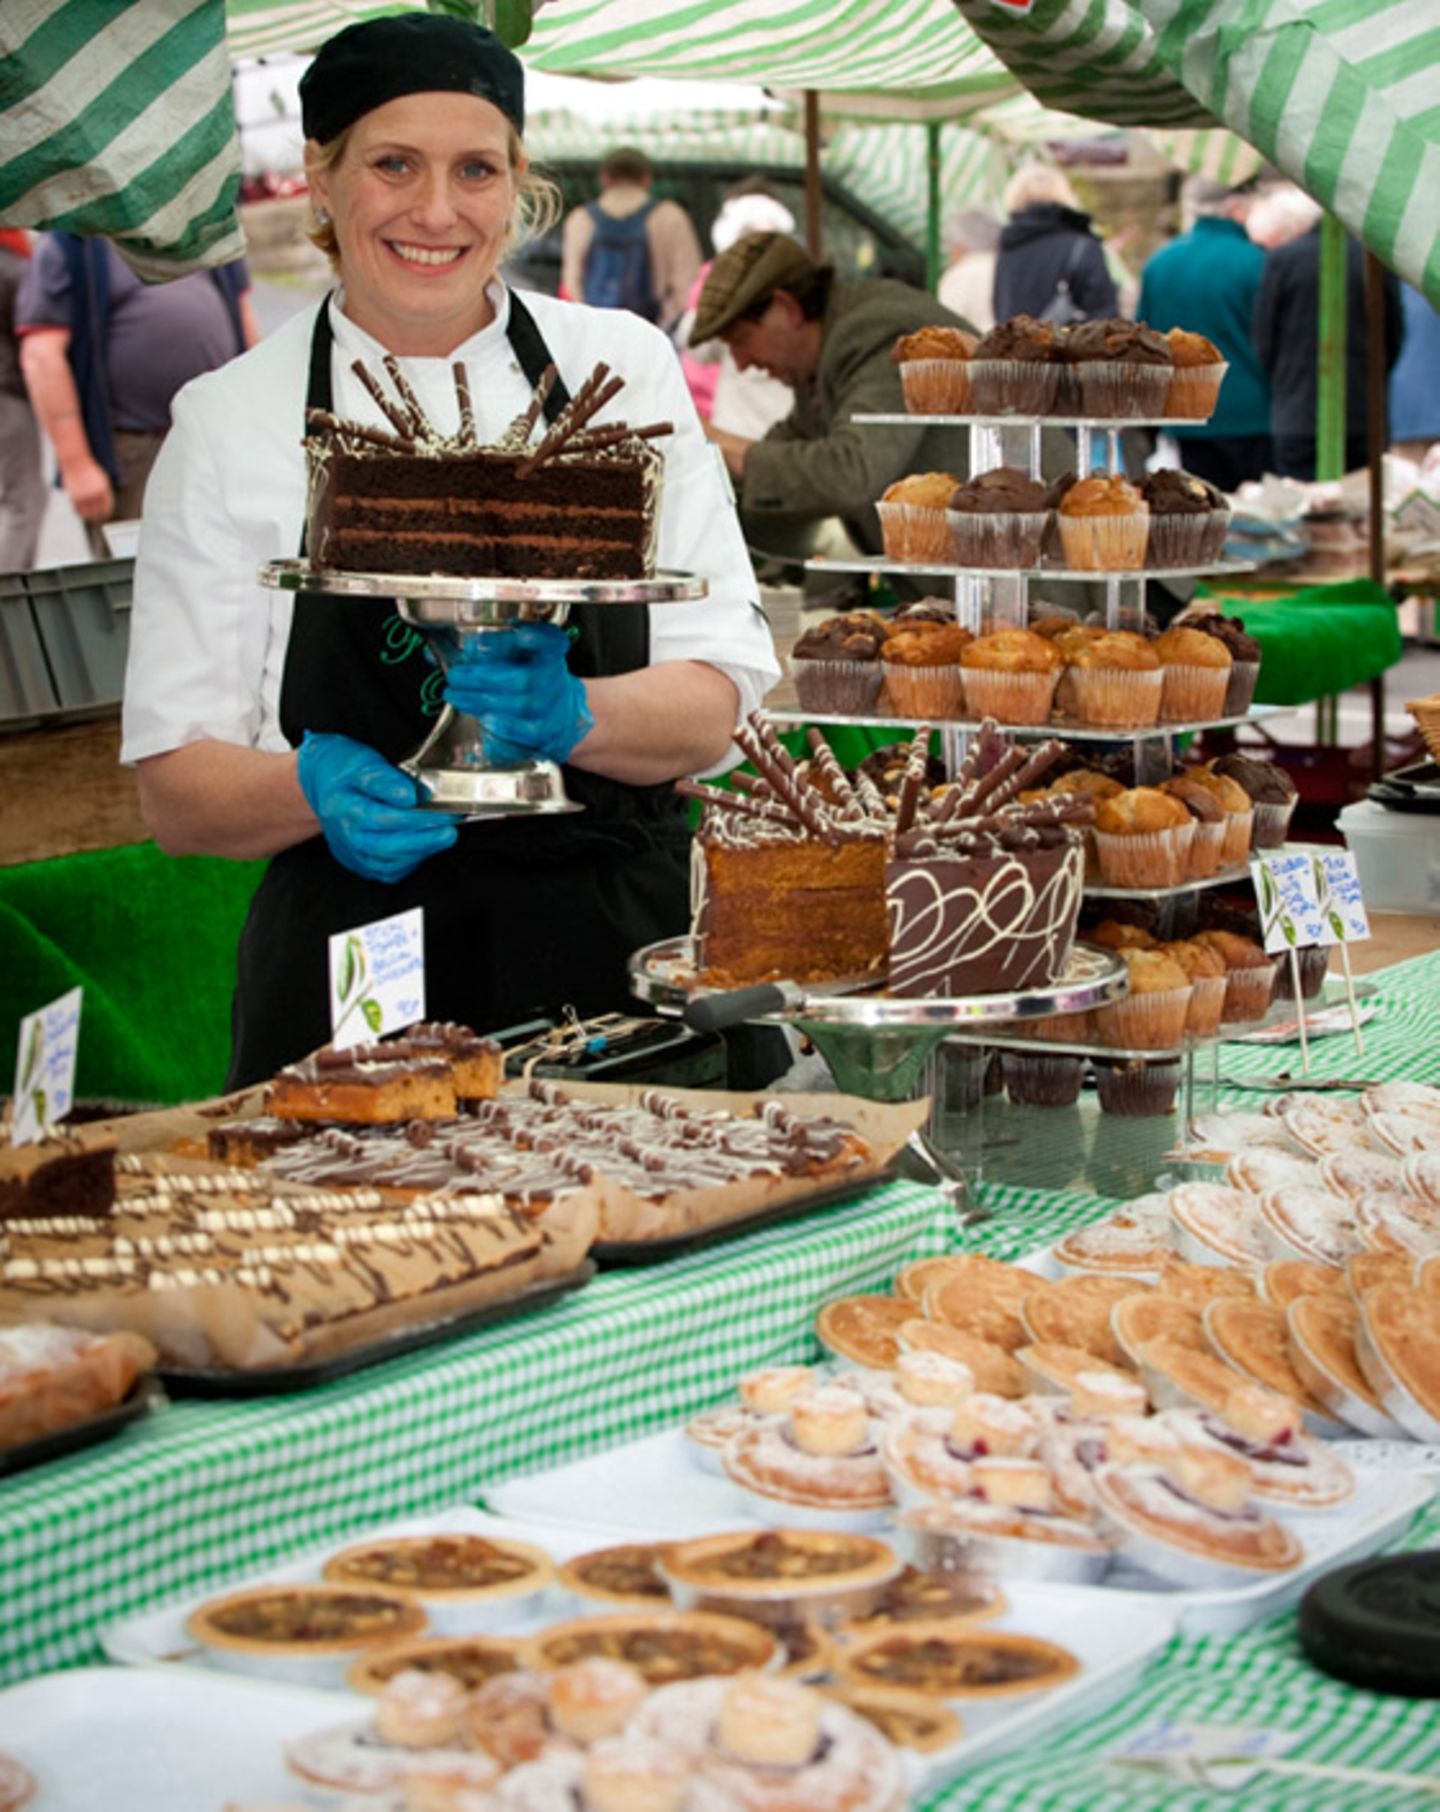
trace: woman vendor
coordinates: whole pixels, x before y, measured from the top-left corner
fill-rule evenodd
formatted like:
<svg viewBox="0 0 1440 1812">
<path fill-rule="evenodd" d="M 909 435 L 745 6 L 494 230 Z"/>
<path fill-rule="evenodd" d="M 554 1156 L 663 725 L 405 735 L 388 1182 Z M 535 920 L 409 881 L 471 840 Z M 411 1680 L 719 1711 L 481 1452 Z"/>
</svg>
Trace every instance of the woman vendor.
<svg viewBox="0 0 1440 1812">
<path fill-rule="evenodd" d="M 516 236 L 554 206 L 555 192 L 529 172 L 523 146 L 523 67 L 490 32 L 451 18 L 414 13 L 349 27 L 323 46 L 301 85 L 307 168 L 321 242 L 336 265 L 338 288 L 239 359 L 184 389 L 147 494 L 135 589 L 122 759 L 136 765 L 145 821 L 166 851 L 270 859 L 240 942 L 230 1086 L 249 1084 L 329 1038 L 329 935 L 419 905 L 425 910 L 426 1013 L 492 1031 L 566 1002 L 585 1015 L 629 1005 L 624 960 L 636 947 L 686 928 L 686 823 L 671 782 L 728 764 L 732 731 L 778 674 L 719 460 L 704 438 L 671 345 L 639 317 L 511 292 L 497 273 Z M 493 751 L 566 763 L 566 788 L 583 814 L 464 823 L 418 807 L 416 783 L 395 766 L 431 729 L 441 683 L 417 636 L 386 601 L 283 595 L 256 583 L 260 564 L 304 551 L 306 407 L 386 428 L 352 362 L 375 368 L 393 353 L 438 433 L 452 433 L 459 417 L 452 363 L 465 363 L 480 440 L 494 439 L 525 407 L 546 364 L 560 372 L 547 415 L 604 360 L 628 382 L 599 420 L 667 421 L 657 564 L 706 577 L 710 595 L 696 604 L 577 610 L 578 636 L 541 624 L 486 638 L 482 654 L 455 665 L 444 696 L 480 718 Z"/>
</svg>

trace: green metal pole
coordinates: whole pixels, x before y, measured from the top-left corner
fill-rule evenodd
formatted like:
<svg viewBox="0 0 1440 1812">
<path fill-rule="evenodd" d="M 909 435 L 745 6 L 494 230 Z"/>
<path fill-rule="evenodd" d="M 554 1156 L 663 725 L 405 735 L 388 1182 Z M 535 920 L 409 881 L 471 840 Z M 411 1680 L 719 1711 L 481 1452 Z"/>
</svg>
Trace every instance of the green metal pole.
<svg viewBox="0 0 1440 1812">
<path fill-rule="evenodd" d="M 1348 242 L 1345 229 L 1337 218 L 1327 213 L 1321 221 L 1319 283 L 1319 320 L 1316 439 L 1316 479 L 1339 480 L 1345 470 L 1347 299 Z"/>
<path fill-rule="evenodd" d="M 941 122 L 927 122 L 926 129 L 927 214 L 926 231 L 926 283 L 931 293 L 937 293 L 942 269 L 941 230 Z"/>
</svg>

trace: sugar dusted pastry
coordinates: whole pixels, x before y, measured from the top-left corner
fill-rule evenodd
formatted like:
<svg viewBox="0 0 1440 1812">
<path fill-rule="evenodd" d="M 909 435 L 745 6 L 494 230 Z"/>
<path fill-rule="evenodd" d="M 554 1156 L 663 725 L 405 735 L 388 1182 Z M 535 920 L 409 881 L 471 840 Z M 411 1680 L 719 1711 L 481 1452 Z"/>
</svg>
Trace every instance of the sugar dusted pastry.
<svg viewBox="0 0 1440 1812">
<path fill-rule="evenodd" d="M 1253 1198 L 1221 1185 L 1200 1183 L 1179 1184 L 1169 1195 L 1170 1210 L 1176 1229 L 1177 1242 L 1185 1255 L 1209 1263 L 1219 1261 L 1250 1268 L 1262 1266 L 1269 1255 L 1258 1233 L 1258 1208 Z"/>
<path fill-rule="evenodd" d="M 808 1365 L 763 1368 L 741 1377 L 738 1388 L 742 1404 L 748 1409 L 761 1414 L 781 1414 L 796 1397 L 811 1388 L 816 1382 L 815 1372 Z"/>
<path fill-rule="evenodd" d="M 1005 1347 L 958 1329 L 919 1317 L 904 1320 L 900 1328 L 900 1343 L 904 1350 L 913 1352 L 930 1351 L 941 1353 L 965 1365 L 971 1371 L 977 1389 L 1007 1398 L 1019 1398 L 1026 1393 L 1027 1385 L 1024 1372 Z"/>
<path fill-rule="evenodd" d="M 1036 1416 L 1028 1406 L 986 1393 L 976 1393 L 956 1407 L 949 1431 L 950 1445 L 969 1454 L 972 1458 L 996 1455 L 1022 1457 L 1034 1451 L 1037 1434 Z"/>
<path fill-rule="evenodd" d="M 386 1683 L 376 1704 L 375 1731 L 382 1742 L 409 1748 L 444 1747 L 456 1741 L 461 1733 L 467 1701 L 465 1687 L 448 1675 L 411 1669 L 400 1672 Z"/>
<path fill-rule="evenodd" d="M 805 1453 L 817 1456 L 851 1455 L 866 1445 L 868 1437 L 868 1420 L 863 1398 L 856 1392 L 834 1386 L 821 1387 L 799 1393 L 788 1404 L 789 1427 L 795 1443 Z"/>
<path fill-rule="evenodd" d="M 910 1404 L 919 1408 L 954 1408 L 974 1391 L 976 1383 L 972 1369 L 962 1362 L 938 1352 L 920 1352 L 901 1353 L 896 1369 L 896 1385 L 901 1396 Z"/>
<path fill-rule="evenodd" d="M 981 1456 L 974 1459 L 971 1470 L 972 1489 L 984 1502 L 1029 1511 L 1048 1512 L 1054 1508 L 1054 1492 L 1048 1467 L 1039 1460 Z"/>
<path fill-rule="evenodd" d="M 409 1783 L 420 1777 L 457 1797 L 462 1792 L 480 1792 L 494 1785 L 501 1773 L 500 1765 L 489 1751 L 456 1745 L 420 1748 L 380 1741 L 373 1721 L 324 1728 L 285 1745 L 285 1760 L 291 1772 L 312 1787 L 332 1792 L 376 1796 L 404 1791 Z"/>
<path fill-rule="evenodd" d="M 585 1803 L 595 1812 L 680 1812 L 686 1801 L 691 1761 L 681 1750 L 652 1741 L 620 1740 L 601 1744 L 584 1760 L 581 1773 Z"/>
<path fill-rule="evenodd" d="M 1271 1576 L 1294 1569 L 1305 1555 L 1298 1537 L 1248 1499 L 1249 1469 L 1243 1461 L 1217 1451 L 1184 1448 L 1160 1467 L 1103 1466 L 1095 1478 L 1098 1506 L 1130 1557 L 1144 1567 L 1180 1584 L 1203 1585 Z"/>
<path fill-rule="evenodd" d="M 1255 1496 L 1294 1509 L 1329 1509 L 1353 1496 L 1355 1481 L 1350 1469 L 1328 1447 L 1303 1433 L 1300 1405 L 1260 1385 L 1242 1384 L 1232 1389 L 1220 1411 L 1170 1411 L 1166 1417 L 1188 1450 L 1214 1450 L 1240 1458 L 1250 1469 L 1249 1487 Z"/>
<path fill-rule="evenodd" d="M 1107 1418 L 1116 1415 L 1142 1416 L 1147 1406 L 1147 1395 L 1142 1384 L 1136 1379 L 1106 1368 L 1089 1368 L 1078 1372 L 1073 1379 L 1070 1390 L 1070 1411 L 1077 1417 Z"/>
<path fill-rule="evenodd" d="M 554 1671 L 549 1680 L 551 1722 L 559 1733 L 585 1745 L 619 1733 L 648 1690 L 643 1675 L 626 1663 L 595 1655 Z"/>
<path fill-rule="evenodd" d="M 813 1510 L 853 1514 L 881 1509 L 890 1502 L 890 1490 L 870 1428 L 864 1400 L 857 1392 L 833 1385 L 795 1398 L 784 1418 L 759 1420 L 737 1434 L 723 1451 L 722 1465 L 733 1482 L 765 1499 Z"/>
</svg>

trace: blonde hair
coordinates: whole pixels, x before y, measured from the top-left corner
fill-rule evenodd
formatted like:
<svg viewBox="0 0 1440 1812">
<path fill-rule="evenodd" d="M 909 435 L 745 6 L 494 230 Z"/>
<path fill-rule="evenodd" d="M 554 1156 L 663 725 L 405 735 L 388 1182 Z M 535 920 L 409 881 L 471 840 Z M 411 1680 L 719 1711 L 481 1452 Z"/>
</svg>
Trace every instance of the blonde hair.
<svg viewBox="0 0 1440 1812">
<path fill-rule="evenodd" d="M 527 240 L 545 234 L 558 222 L 563 211 L 563 197 L 556 183 L 527 162 L 523 141 L 512 123 L 507 122 L 507 162 L 515 183 L 515 203 L 502 246 L 502 262 Z M 307 176 L 315 171 L 326 173 L 338 167 L 346 155 L 353 127 L 348 127 L 325 143 L 307 139 L 305 149 Z M 316 215 L 305 235 L 328 259 L 334 272 L 340 272 L 340 249 L 332 219 Z"/>
<path fill-rule="evenodd" d="M 1050 202 L 1078 209 L 1079 201 L 1066 176 L 1058 169 L 1049 165 L 1033 163 L 1023 167 L 1012 176 L 1004 192 L 1003 202 L 1007 214 L 1012 215 L 1031 205 Z"/>
</svg>

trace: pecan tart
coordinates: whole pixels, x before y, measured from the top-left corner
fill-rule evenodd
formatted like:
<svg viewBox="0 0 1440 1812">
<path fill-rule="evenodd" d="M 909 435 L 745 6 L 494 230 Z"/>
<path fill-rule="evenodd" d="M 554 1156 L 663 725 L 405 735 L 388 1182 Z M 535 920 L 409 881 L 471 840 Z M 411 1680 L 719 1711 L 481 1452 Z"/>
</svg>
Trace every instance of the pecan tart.
<svg viewBox="0 0 1440 1812">
<path fill-rule="evenodd" d="M 868 1634 L 892 1624 L 937 1620 L 987 1623 L 1005 1612 L 1009 1603 L 994 1581 L 977 1573 L 952 1570 L 928 1570 L 907 1564 L 898 1576 L 880 1591 L 871 1606 L 861 1614 L 852 1614 L 841 1628 L 844 1634 Z"/>
<path fill-rule="evenodd" d="M 618 1544 L 576 1556 L 559 1567 L 558 1582 L 581 1598 L 605 1605 L 665 1605 L 669 1600 L 669 1589 L 660 1567 L 669 1555 L 670 1545 L 659 1541 Z"/>
<path fill-rule="evenodd" d="M 1172 1583 L 1195 1588 L 1218 1587 L 1292 1571 L 1304 1559 L 1304 1549 L 1294 1533 L 1250 1501 L 1251 1467 L 1237 1456 L 1210 1449 L 1185 1448 L 1162 1467 L 1106 1466 L 1095 1477 L 1097 1504 L 1130 1561 Z"/>
<path fill-rule="evenodd" d="M 389 1646 L 420 1635 L 427 1628 L 424 1608 L 406 1596 L 372 1587 L 272 1584 L 248 1588 L 207 1601 L 189 1615 L 186 1628 L 193 1639 L 205 1647 L 216 1664 L 241 1671 L 279 1674 L 294 1679 L 326 1677 L 365 1651 Z"/>
<path fill-rule="evenodd" d="M 1366 1292 L 1361 1304 L 1361 1316 L 1355 1349 L 1361 1368 L 1387 1413 L 1419 1441 L 1440 1441 L 1440 1319 L 1434 1294 L 1405 1285 L 1383 1284 Z"/>
<path fill-rule="evenodd" d="M 401 1595 L 424 1608 L 435 1631 L 461 1633 L 499 1616 L 513 1614 L 523 1601 L 542 1591 L 554 1578 L 554 1567 L 546 1553 L 531 1544 L 472 1533 L 441 1533 L 410 1537 L 390 1537 L 354 1545 L 327 1559 L 322 1576 L 333 1585 L 378 1588 Z"/>
<path fill-rule="evenodd" d="M 522 1657 L 529 1667 L 547 1671 L 595 1655 L 626 1662 L 638 1669 L 652 1686 L 708 1675 L 727 1675 L 771 1666 L 780 1651 L 775 1635 L 754 1622 L 714 1613 L 657 1610 L 589 1617 L 553 1625 L 521 1644 Z"/>
<path fill-rule="evenodd" d="M 1017 1633 L 960 1629 L 938 1622 L 911 1624 L 853 1644 L 841 1658 L 841 1677 L 846 1684 L 897 1686 L 956 1702 L 980 1705 L 999 1700 L 1010 1700 L 1059 1685 L 1079 1672 L 1077 1658 L 1058 1644 Z"/>
<path fill-rule="evenodd" d="M 429 1638 L 402 1642 L 362 1656 L 348 1670 L 345 1683 L 354 1691 L 379 1695 L 386 1683 L 404 1671 L 448 1676 L 467 1690 L 474 1690 L 498 1675 L 518 1669 L 521 1665 L 518 1640 L 478 1636 Z"/>
<path fill-rule="evenodd" d="M 959 1717 L 943 1702 L 929 1695 L 903 1688 L 855 1684 L 822 1687 L 824 1693 L 868 1721 L 896 1748 L 927 1754 L 946 1748 L 959 1741 L 964 1731 Z"/>
<path fill-rule="evenodd" d="M 700 1598 L 741 1615 L 751 1605 L 805 1605 L 807 1609 L 863 1607 L 899 1573 L 902 1563 L 885 1542 L 862 1534 L 809 1529 L 794 1529 L 718 1535 L 674 1544 L 661 1565 L 680 1605 Z"/>
</svg>

